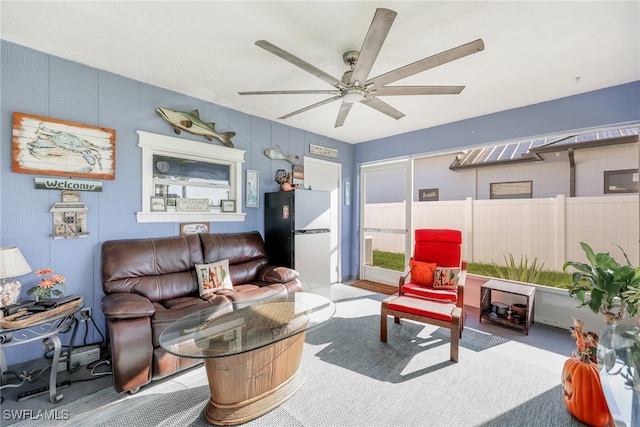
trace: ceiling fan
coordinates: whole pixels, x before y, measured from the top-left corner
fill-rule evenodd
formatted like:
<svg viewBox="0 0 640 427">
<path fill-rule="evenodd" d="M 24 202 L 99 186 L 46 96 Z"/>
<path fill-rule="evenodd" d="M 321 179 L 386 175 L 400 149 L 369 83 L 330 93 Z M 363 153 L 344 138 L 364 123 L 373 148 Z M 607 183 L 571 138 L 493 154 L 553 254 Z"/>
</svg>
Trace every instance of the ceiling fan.
<svg viewBox="0 0 640 427">
<path fill-rule="evenodd" d="M 380 100 L 378 96 L 460 94 L 466 86 L 385 86 L 385 85 L 480 51 L 484 50 L 484 42 L 479 39 L 423 59 L 373 78 L 367 78 L 380 51 L 397 13 L 393 10 L 378 8 L 371 24 L 360 51 L 349 51 L 343 54 L 343 60 L 350 68 L 339 80 L 305 61 L 265 40 L 259 40 L 254 44 L 310 73 L 333 86 L 334 90 L 285 90 L 237 92 L 241 95 L 308 94 L 328 94 L 334 96 L 285 115 L 278 119 L 284 119 L 338 100 L 343 100 L 335 123 L 335 127 L 342 126 L 354 103 L 362 103 L 397 120 L 402 118 L 404 114 Z"/>
</svg>

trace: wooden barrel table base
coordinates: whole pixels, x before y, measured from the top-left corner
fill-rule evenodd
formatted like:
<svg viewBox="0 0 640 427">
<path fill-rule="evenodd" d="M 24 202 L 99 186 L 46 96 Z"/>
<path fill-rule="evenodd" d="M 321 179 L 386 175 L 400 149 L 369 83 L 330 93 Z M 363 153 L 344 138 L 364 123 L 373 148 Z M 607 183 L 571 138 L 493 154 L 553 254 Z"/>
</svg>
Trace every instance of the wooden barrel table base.
<svg viewBox="0 0 640 427">
<path fill-rule="evenodd" d="M 206 420 L 211 424 L 223 426 L 242 424 L 259 417 L 275 409 L 293 395 L 304 384 L 305 374 L 301 366 L 306 332 L 330 319 L 335 314 L 335 304 L 328 298 L 310 293 L 294 292 L 280 296 L 277 300 L 241 306 L 231 311 L 215 306 L 189 314 L 173 322 L 160 334 L 159 341 L 163 350 L 178 357 L 203 358 L 211 395 L 204 412 Z"/>
<path fill-rule="evenodd" d="M 301 359 L 306 332 L 303 332 L 270 345 L 247 352 L 222 358 L 213 358 L 205 359 L 205 365 L 211 393 L 211 397 L 206 406 L 205 415 L 208 422 L 215 425 L 235 425 L 245 423 L 267 413 L 282 404 L 302 386 L 305 376 L 304 371 L 301 367 Z"/>
</svg>

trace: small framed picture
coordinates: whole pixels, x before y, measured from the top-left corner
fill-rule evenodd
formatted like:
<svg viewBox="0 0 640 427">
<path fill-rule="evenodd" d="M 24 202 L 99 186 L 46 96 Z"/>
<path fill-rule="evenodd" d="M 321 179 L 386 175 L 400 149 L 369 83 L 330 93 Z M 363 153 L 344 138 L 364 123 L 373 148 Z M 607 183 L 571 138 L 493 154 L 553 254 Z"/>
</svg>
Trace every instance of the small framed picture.
<svg viewBox="0 0 640 427">
<path fill-rule="evenodd" d="M 183 236 L 189 234 L 209 233 L 209 223 L 194 222 L 192 223 L 180 223 L 180 235 Z"/>
<path fill-rule="evenodd" d="M 235 200 L 221 200 L 221 211 L 224 212 L 235 212 L 236 202 Z"/>
<path fill-rule="evenodd" d="M 165 212 L 167 209 L 166 200 L 167 199 L 163 197 L 151 196 L 150 201 L 150 211 L 153 212 Z"/>
<path fill-rule="evenodd" d="M 439 199 L 439 189 L 437 188 L 431 188 L 429 189 L 419 189 L 419 201 L 438 201 Z"/>
<path fill-rule="evenodd" d="M 259 208 L 259 171 L 247 169 L 246 172 L 246 201 L 245 206 L 249 208 Z"/>
</svg>

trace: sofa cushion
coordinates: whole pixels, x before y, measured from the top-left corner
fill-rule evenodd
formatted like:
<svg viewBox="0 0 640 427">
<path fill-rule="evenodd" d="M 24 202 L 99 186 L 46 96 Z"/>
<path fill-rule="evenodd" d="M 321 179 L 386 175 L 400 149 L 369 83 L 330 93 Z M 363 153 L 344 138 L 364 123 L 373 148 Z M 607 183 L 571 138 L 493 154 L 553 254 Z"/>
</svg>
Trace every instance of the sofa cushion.
<svg viewBox="0 0 640 427">
<path fill-rule="evenodd" d="M 199 295 L 202 296 L 220 289 L 226 289 L 231 290 L 233 287 L 229 271 L 229 260 L 227 259 L 207 264 L 196 264 L 195 267 L 199 285 Z"/>
<path fill-rule="evenodd" d="M 249 305 L 269 301 L 285 300 L 288 298 L 289 290 L 284 284 L 275 283 L 270 285 L 253 287 L 250 285 L 242 285 L 238 292 L 225 295 L 232 303 L 236 309 Z"/>
<path fill-rule="evenodd" d="M 228 298 L 221 296 L 211 297 L 206 301 L 196 297 L 183 297 L 164 301 L 161 303 L 153 303 L 156 312 L 152 318 L 152 338 L 154 347 L 159 346 L 159 336 L 171 323 L 189 314 L 218 306 L 221 314 L 232 311 L 232 305 Z"/>
<path fill-rule="evenodd" d="M 209 263 L 219 261 L 225 259 L 229 259 L 229 270 L 232 284 L 242 284 L 251 282 L 255 280 L 258 273 L 264 266 L 268 264 L 268 259 L 264 242 L 260 234 L 257 232 L 228 233 L 218 234 L 199 234 L 202 243 L 203 263 Z"/>
<path fill-rule="evenodd" d="M 197 291 L 197 281 L 193 267 L 197 263 L 203 263 L 199 235 L 187 235 L 185 236 L 150 239 L 134 239 L 107 241 L 102 244 L 102 281 L 105 294 L 124 292 L 136 293 L 145 297 L 154 302 L 161 301 L 178 297 L 193 294 Z"/>
</svg>

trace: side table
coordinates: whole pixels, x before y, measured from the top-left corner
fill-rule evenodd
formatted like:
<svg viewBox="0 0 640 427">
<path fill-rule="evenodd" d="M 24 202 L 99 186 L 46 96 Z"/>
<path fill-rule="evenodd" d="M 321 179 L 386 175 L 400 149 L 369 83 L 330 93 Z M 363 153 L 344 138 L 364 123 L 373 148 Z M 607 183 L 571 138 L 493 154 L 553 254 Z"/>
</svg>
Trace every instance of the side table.
<svg viewBox="0 0 640 427">
<path fill-rule="evenodd" d="M 62 310 L 53 312 L 48 316 L 42 316 L 28 325 L 12 326 L 7 321 L 0 326 L 0 390 L 5 388 L 22 386 L 26 381 L 30 382 L 44 372 L 46 368 L 33 375 L 34 371 L 17 374 L 9 371 L 5 352 L 5 348 L 11 347 L 38 340 L 42 340 L 44 351 L 54 350 L 49 379 L 49 399 L 51 403 L 58 403 L 63 397 L 62 393 L 57 393 L 57 367 L 60 360 L 61 344 L 58 334 L 68 332 L 77 321 L 75 315 L 82 308 L 82 304 L 69 305 L 69 307 L 61 306 Z M 19 383 L 7 383 L 9 373 L 20 379 Z"/>
<path fill-rule="evenodd" d="M 481 285 L 480 306 L 479 322 L 483 319 L 492 321 L 497 323 L 515 328 L 524 330 L 525 334 L 528 335 L 528 330 L 534 319 L 533 312 L 534 314 L 535 287 L 523 284 L 508 282 L 497 280 L 490 280 Z M 526 315 L 523 323 L 515 323 L 508 319 L 497 316 L 491 316 L 492 291 L 497 291 L 510 294 L 522 296 L 526 301 Z"/>
</svg>

